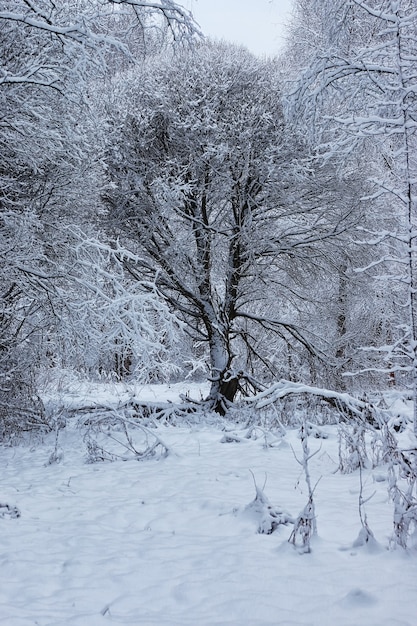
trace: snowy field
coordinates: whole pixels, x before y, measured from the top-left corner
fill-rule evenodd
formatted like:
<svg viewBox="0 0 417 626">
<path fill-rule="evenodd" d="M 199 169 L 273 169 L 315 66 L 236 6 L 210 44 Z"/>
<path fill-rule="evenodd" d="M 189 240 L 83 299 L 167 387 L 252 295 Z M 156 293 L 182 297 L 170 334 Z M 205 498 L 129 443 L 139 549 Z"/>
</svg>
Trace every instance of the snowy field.
<svg viewBox="0 0 417 626">
<path fill-rule="evenodd" d="M 40 447 L 1 448 L 0 502 L 18 507 L 21 516 L 4 515 L 0 520 L 0 624 L 10 626 L 103 626 L 110 624 L 176 626 L 265 626 L 415 626 L 417 622 L 417 552 L 387 549 L 392 531 L 392 505 L 387 496 L 386 467 L 363 471 L 364 497 L 373 496 L 366 505 L 367 520 L 379 544 L 372 547 L 352 547 L 361 527 L 358 510 L 359 472 L 343 476 L 338 471 L 338 440 L 335 426 L 323 427 L 329 438 L 310 442 L 311 451 L 321 448 L 309 464 L 314 484 L 320 478 L 315 495 L 318 532 L 309 554 L 300 554 L 288 541 L 293 526 L 281 526 L 271 535 L 257 533 L 261 519 L 249 505 L 255 497 L 254 477 L 271 502 L 296 517 L 308 500 L 302 469 L 293 454 L 301 455 L 301 444 L 296 430 L 289 430 L 283 438 L 270 439 L 271 446 L 265 446 L 265 438 L 244 439 L 245 431 L 232 430 L 243 439 L 227 442 L 220 422 L 213 425 L 161 426 L 156 430 L 171 452 L 165 459 L 87 464 L 85 444 L 73 421 L 60 433 L 61 461 L 50 466 L 47 462 L 55 442 L 51 434 Z M 165 389 L 164 397 L 176 391 Z M 75 392 L 70 403 L 77 405 Z"/>
</svg>

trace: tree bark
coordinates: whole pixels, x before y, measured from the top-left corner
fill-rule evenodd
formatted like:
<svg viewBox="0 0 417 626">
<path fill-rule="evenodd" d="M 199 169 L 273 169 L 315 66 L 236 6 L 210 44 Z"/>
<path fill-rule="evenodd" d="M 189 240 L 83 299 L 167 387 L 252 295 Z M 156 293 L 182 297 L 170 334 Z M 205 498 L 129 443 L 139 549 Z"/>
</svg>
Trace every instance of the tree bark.
<svg viewBox="0 0 417 626">
<path fill-rule="evenodd" d="M 213 410 L 222 415 L 225 415 L 229 404 L 233 402 L 238 389 L 238 375 L 231 370 L 231 366 L 233 358 L 230 345 L 230 330 L 226 327 L 220 328 L 218 324 L 215 325 L 211 324 L 208 328 L 210 353 L 211 375 L 211 386 L 208 398 L 209 405 Z"/>
</svg>

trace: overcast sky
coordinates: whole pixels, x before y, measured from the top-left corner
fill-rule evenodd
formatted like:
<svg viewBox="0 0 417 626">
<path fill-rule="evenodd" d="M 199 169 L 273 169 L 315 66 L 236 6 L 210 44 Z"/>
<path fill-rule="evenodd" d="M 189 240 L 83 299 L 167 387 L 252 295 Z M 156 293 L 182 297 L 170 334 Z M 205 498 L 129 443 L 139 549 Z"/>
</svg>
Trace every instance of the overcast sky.
<svg viewBox="0 0 417 626">
<path fill-rule="evenodd" d="M 283 42 L 284 25 L 288 20 L 293 0 L 183 0 L 182 5 L 191 10 L 205 35 L 245 45 L 254 53 L 272 55 L 278 51 Z"/>
</svg>

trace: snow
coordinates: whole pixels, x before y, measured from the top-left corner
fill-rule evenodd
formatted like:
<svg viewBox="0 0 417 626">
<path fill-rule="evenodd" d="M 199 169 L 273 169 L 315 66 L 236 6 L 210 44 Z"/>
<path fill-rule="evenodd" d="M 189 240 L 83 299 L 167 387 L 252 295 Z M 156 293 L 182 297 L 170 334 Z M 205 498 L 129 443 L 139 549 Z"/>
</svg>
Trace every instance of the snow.
<svg viewBox="0 0 417 626">
<path fill-rule="evenodd" d="M 130 400 L 137 399 L 144 402 L 180 402 L 183 395 L 195 400 L 200 400 L 207 395 L 210 387 L 208 383 L 199 385 L 185 382 L 155 385 L 149 384 L 128 384 L 117 382 L 92 383 L 79 380 L 65 373 L 61 379 L 54 377 L 48 381 L 48 390 L 43 395 L 44 404 L 56 403 L 58 396 L 60 401 L 65 407 L 73 409 L 97 406 L 97 405 L 114 406 L 120 405 Z"/>
<path fill-rule="evenodd" d="M 272 446 L 265 446 L 265 436 L 247 439 L 243 430 L 225 422 L 176 427 L 160 425 L 155 432 L 171 450 L 166 459 L 88 464 L 82 438 L 73 418 L 59 436 L 63 457 L 59 464 L 47 465 L 55 437 L 46 438 L 42 445 L 3 448 L 0 460 L 0 502 L 18 507 L 21 517 L 0 516 L 0 624 L 10 626 L 104 626 L 108 624 L 187 626 L 269 626 L 352 626 L 413 626 L 416 622 L 416 585 L 417 563 L 415 551 L 388 550 L 393 510 L 387 495 L 386 467 L 363 470 L 364 498 L 376 493 L 365 506 L 369 525 L 378 542 L 374 545 L 353 547 L 361 528 L 358 511 L 359 474 L 340 475 L 338 468 L 338 440 L 335 426 L 321 426 L 328 438 L 308 441 L 312 452 L 320 448 L 309 464 L 313 486 L 320 477 L 315 493 L 318 532 L 309 554 L 300 554 L 288 541 L 293 526 L 280 525 L 271 535 L 257 533 L 263 512 L 251 505 L 257 496 L 254 480 L 272 506 L 296 518 L 309 498 L 302 471 L 293 454 L 302 457 L 301 444 L 297 430 L 288 430 L 286 436 L 271 438 Z M 165 387 L 160 396 L 164 401 L 179 390 Z M 225 427 L 237 436 L 225 437 Z M 95 394 L 103 395 L 104 384 Z"/>
</svg>

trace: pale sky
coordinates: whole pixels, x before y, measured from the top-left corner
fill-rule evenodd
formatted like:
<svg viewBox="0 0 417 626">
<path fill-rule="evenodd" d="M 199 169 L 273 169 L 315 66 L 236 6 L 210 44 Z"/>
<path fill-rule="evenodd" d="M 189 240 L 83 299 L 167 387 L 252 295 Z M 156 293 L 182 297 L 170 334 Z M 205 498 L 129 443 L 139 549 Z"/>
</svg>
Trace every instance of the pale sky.
<svg viewBox="0 0 417 626">
<path fill-rule="evenodd" d="M 283 42 L 284 25 L 288 20 L 292 5 L 292 0 L 183 0 L 182 4 L 191 11 L 204 34 L 208 36 L 233 42 L 243 44 L 256 54 L 263 55 L 272 55 L 278 52 Z"/>
</svg>

